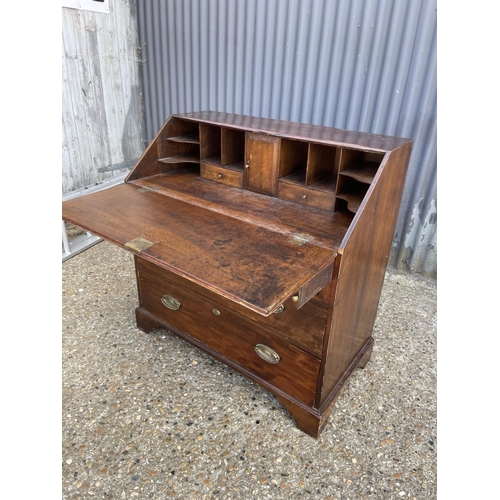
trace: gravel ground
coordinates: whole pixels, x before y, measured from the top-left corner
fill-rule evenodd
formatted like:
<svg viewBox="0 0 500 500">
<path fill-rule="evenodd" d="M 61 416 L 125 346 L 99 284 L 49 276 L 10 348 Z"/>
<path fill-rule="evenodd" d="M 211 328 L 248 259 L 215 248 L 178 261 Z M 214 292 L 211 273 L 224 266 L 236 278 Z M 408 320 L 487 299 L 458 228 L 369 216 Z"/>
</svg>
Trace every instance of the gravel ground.
<svg viewBox="0 0 500 500">
<path fill-rule="evenodd" d="M 436 281 L 388 269 L 374 331 L 375 344 L 370 362 L 364 370 L 357 370 L 341 394 L 321 436 L 316 440 L 301 432 L 273 395 L 166 331 L 146 334 L 136 328 L 134 310 L 138 303 L 132 255 L 104 241 L 64 263 L 62 273 L 62 499 L 280 499 L 303 498 L 336 500 L 373 499 L 437 499 L 436 406 Z"/>
</svg>

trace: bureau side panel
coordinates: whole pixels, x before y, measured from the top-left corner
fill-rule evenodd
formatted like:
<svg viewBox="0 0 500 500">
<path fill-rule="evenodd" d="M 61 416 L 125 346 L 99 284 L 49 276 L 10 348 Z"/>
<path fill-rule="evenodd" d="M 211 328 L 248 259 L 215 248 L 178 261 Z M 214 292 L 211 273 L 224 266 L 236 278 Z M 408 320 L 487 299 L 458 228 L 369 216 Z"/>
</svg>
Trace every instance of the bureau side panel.
<svg viewBox="0 0 500 500">
<path fill-rule="evenodd" d="M 334 301 L 332 322 L 326 344 L 321 387 L 318 404 L 320 408 L 331 401 L 353 369 L 353 361 L 371 337 L 392 242 L 393 235 L 402 194 L 412 142 L 410 142 L 391 153 L 382 169 L 364 206 L 361 210 L 345 240 L 340 252 L 341 256 L 337 288 Z"/>
<path fill-rule="evenodd" d="M 161 146 L 169 130 L 175 126 L 173 117 L 169 117 L 155 137 L 146 148 L 136 164 L 125 180 L 126 182 L 159 174 L 162 171 L 158 160 L 161 154 Z M 172 131 L 170 135 L 175 135 Z"/>
</svg>

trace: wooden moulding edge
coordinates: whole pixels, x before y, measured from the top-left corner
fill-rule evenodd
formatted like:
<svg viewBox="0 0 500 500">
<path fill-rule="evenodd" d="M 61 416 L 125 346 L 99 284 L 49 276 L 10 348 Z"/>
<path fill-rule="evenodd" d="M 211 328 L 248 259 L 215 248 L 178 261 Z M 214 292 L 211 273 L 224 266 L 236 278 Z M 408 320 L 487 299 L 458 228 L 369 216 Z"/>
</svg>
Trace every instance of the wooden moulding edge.
<svg viewBox="0 0 500 500">
<path fill-rule="evenodd" d="M 374 342 L 374 338 L 370 336 L 358 353 L 342 376 L 336 384 L 322 405 L 319 410 L 319 414 L 329 414 L 332 410 L 335 403 L 343 388 L 351 376 L 354 372 L 356 368 L 364 368 L 372 352 Z"/>
</svg>

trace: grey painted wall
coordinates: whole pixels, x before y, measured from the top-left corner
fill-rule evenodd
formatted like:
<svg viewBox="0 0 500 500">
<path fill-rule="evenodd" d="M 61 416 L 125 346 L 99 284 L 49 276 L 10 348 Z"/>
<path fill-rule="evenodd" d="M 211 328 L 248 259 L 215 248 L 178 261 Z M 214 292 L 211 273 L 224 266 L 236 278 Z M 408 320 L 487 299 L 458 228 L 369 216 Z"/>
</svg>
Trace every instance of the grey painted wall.
<svg viewBox="0 0 500 500">
<path fill-rule="evenodd" d="M 390 263 L 396 267 L 435 276 L 437 243 L 436 140 L 436 0 L 141 0 L 137 5 L 140 57 L 143 62 L 146 139 L 150 141 L 170 114 L 209 109 L 414 138 L 414 146 L 395 234 Z"/>
<path fill-rule="evenodd" d="M 98 13 L 62 7 L 62 190 L 64 194 L 89 186 L 124 172 L 126 169 L 100 171 L 110 166 L 138 158 L 144 147 L 144 120 L 141 95 L 140 66 L 137 55 L 137 23 L 135 17 L 135 2 L 131 0 L 110 0 L 110 13 Z"/>
</svg>

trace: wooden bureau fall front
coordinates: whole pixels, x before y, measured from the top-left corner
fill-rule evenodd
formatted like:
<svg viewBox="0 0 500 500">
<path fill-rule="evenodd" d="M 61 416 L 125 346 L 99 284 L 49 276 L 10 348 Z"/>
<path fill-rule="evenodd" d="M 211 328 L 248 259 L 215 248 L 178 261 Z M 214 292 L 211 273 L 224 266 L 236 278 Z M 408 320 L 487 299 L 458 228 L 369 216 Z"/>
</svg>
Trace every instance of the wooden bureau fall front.
<svg viewBox="0 0 500 500">
<path fill-rule="evenodd" d="M 298 427 L 316 438 L 320 433 L 343 386 L 355 368 L 366 365 L 373 346 L 372 332 L 390 250 L 412 144 L 412 140 L 205 110 L 202 112 L 170 116 L 121 185 L 63 203 L 62 218 L 134 253 L 139 299 L 136 315 L 137 326 L 146 333 L 159 328 L 173 332 L 272 392 L 289 412 Z"/>
</svg>

